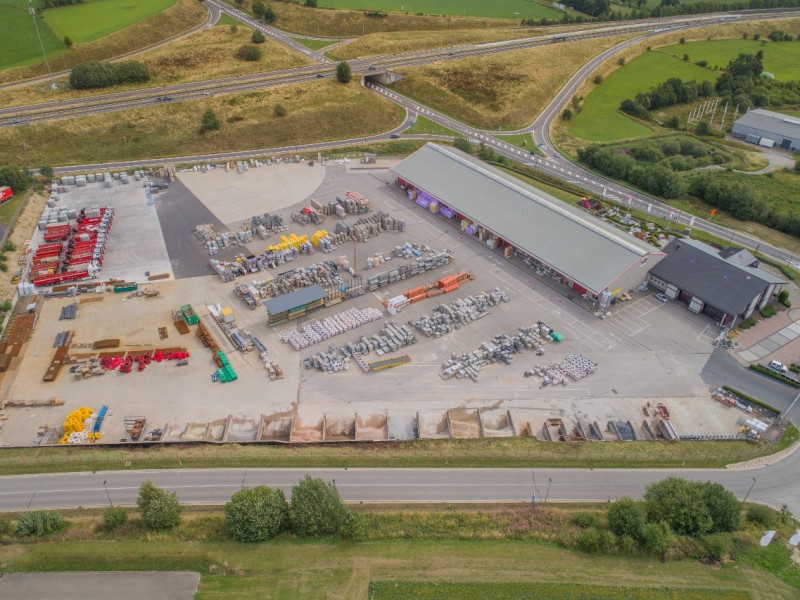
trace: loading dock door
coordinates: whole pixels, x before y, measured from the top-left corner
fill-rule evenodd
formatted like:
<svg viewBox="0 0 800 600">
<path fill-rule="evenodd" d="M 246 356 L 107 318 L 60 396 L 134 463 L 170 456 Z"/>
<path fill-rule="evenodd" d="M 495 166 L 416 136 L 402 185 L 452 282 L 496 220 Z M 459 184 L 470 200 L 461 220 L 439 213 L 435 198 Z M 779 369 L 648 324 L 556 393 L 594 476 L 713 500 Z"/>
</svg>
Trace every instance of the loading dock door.
<svg viewBox="0 0 800 600">
<path fill-rule="evenodd" d="M 791 144 L 791 140 L 789 139 L 784 139 L 781 144 L 781 148 L 784 149 L 789 149 Z"/>
<path fill-rule="evenodd" d="M 671 284 L 668 284 L 665 290 L 665 294 L 671 299 L 673 299 L 677 298 L 679 291 L 677 287 Z"/>
<path fill-rule="evenodd" d="M 697 297 L 692 297 L 691 301 L 690 301 L 688 306 L 689 310 L 696 314 L 700 314 L 704 307 L 705 303 Z"/>
</svg>

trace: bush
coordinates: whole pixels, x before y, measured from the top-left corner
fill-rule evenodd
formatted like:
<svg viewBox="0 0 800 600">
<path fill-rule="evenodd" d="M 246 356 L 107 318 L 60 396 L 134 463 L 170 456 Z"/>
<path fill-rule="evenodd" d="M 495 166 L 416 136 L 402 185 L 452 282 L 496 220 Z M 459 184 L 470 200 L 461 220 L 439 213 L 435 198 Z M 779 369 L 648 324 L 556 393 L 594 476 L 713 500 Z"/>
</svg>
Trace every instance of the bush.
<svg viewBox="0 0 800 600">
<path fill-rule="evenodd" d="M 624 535 L 619 537 L 619 543 L 618 543 L 620 551 L 626 554 L 634 554 L 638 549 L 638 544 L 637 540 L 632 537 L 627 535 Z"/>
<path fill-rule="evenodd" d="M 678 129 L 680 126 L 680 120 L 678 116 L 677 115 L 673 115 L 665 122 L 665 126 L 670 128 L 673 129 Z"/>
<path fill-rule="evenodd" d="M 573 112 L 569 108 L 565 108 L 562 113 L 561 116 L 562 120 L 566 120 L 564 121 L 570 120 L 573 116 Z"/>
<path fill-rule="evenodd" d="M 180 523 L 181 507 L 174 492 L 170 493 L 153 485 L 149 480 L 141 484 L 137 502 L 140 514 L 147 528 L 154 530 L 166 530 L 174 528 Z"/>
<path fill-rule="evenodd" d="M 601 533 L 598 529 L 591 527 L 582 532 L 577 539 L 577 545 L 580 550 L 584 552 L 596 554 L 601 553 Z"/>
<path fill-rule="evenodd" d="M 472 154 L 472 146 L 468 140 L 462 136 L 456 136 L 454 139 L 453 146 L 457 149 L 468 154 Z"/>
<path fill-rule="evenodd" d="M 306 537 L 319 537 L 339 534 L 348 521 L 348 511 L 342 502 L 335 484 L 326 482 L 319 478 L 313 478 L 307 474 L 301 481 L 292 488 L 292 495 L 289 513 L 292 530 L 298 535 Z"/>
<path fill-rule="evenodd" d="M 784 290 L 779 293 L 778 297 L 778 301 L 787 308 L 791 308 L 791 303 L 789 299 L 790 294 L 789 290 Z"/>
<path fill-rule="evenodd" d="M 305 0 L 305 5 L 306 7 L 315 8 L 317 7 L 317 0 Z"/>
<path fill-rule="evenodd" d="M 617 548 L 618 543 L 617 536 L 613 532 L 606 530 L 602 530 L 600 536 L 600 548 L 603 553 L 610 553 L 614 552 Z"/>
<path fill-rule="evenodd" d="M 596 513 L 588 511 L 577 511 L 570 517 L 569 522 L 583 528 L 600 528 L 600 518 Z"/>
<path fill-rule="evenodd" d="M 262 44 L 267 40 L 262 32 L 258 30 L 254 30 L 250 40 L 254 44 Z"/>
<path fill-rule="evenodd" d="M 618 65 L 623 66 L 624 66 L 625 62 L 625 58 L 624 57 L 620 57 L 617 62 Z"/>
<path fill-rule="evenodd" d="M 254 45 L 250 44 L 246 44 L 239 49 L 238 56 L 241 60 L 252 62 L 258 61 L 262 58 L 263 54 L 261 49 Z"/>
<path fill-rule="evenodd" d="M 287 110 L 282 104 L 276 104 L 273 113 L 275 117 L 282 117 L 286 116 L 288 111 Z"/>
<path fill-rule="evenodd" d="M 597 74 L 593 79 L 593 83 L 596 85 L 600 85 L 603 81 L 603 79 L 602 75 Z"/>
<path fill-rule="evenodd" d="M 139 83 L 149 81 L 150 75 L 148 68 L 144 63 L 132 60 L 115 63 L 97 62 L 84 63 L 76 65 L 72 70 L 69 77 L 70 86 L 75 89 L 91 89 L 102 88 L 127 83 Z"/>
<path fill-rule="evenodd" d="M 266 11 L 266 7 L 261 0 L 255 0 L 252 5 L 251 9 L 254 15 L 258 18 L 262 18 Z"/>
<path fill-rule="evenodd" d="M 16 535 L 20 537 L 35 536 L 39 537 L 55 533 L 61 530 L 66 526 L 62 516 L 57 511 L 33 511 L 24 513 L 19 518 L 16 525 Z"/>
<path fill-rule="evenodd" d="M 32 181 L 30 175 L 27 170 L 13 165 L 4 165 L 0 167 L 0 186 L 7 186 L 11 188 L 13 193 L 22 193 L 31 185 Z"/>
<path fill-rule="evenodd" d="M 748 329 L 756 325 L 756 320 L 752 316 L 745 319 L 739 324 L 739 328 L 742 329 Z"/>
<path fill-rule="evenodd" d="M 352 78 L 352 73 L 351 69 L 349 65 L 346 61 L 341 61 L 337 66 L 336 73 L 336 77 L 339 82 L 343 84 L 346 84 L 350 82 Z"/>
<path fill-rule="evenodd" d="M 10 520 L 4 518 L 0 518 L 0 537 L 2 537 L 10 535 L 12 531 L 12 528 Z"/>
<path fill-rule="evenodd" d="M 103 514 L 103 525 L 106 530 L 113 531 L 124 525 L 127 521 L 128 515 L 126 510 L 121 507 L 114 507 L 112 506 L 105 510 Z"/>
<path fill-rule="evenodd" d="M 74 43 L 72 39 L 68 36 L 65 35 L 63 39 L 64 46 L 68 49 L 72 47 Z"/>
<path fill-rule="evenodd" d="M 738 528 L 741 516 L 741 504 L 734 494 L 718 483 L 708 482 L 695 484 L 701 487 L 703 497 L 703 501 L 708 510 L 713 522 L 711 533 L 732 532 Z"/>
<path fill-rule="evenodd" d="M 751 522 L 760 524 L 766 528 L 772 528 L 775 524 L 776 521 L 774 511 L 766 506 L 755 504 L 748 507 L 746 515 L 746 519 Z"/>
<path fill-rule="evenodd" d="M 612 503 L 609 507 L 607 516 L 609 529 L 618 536 L 622 537 L 627 536 L 637 540 L 641 540 L 646 518 L 644 506 L 640 503 L 628 497 L 623 497 Z"/>
<path fill-rule="evenodd" d="M 203 115 L 200 129 L 201 133 L 209 131 L 214 131 L 219 129 L 221 125 L 218 117 L 213 109 L 208 108 Z"/>
<path fill-rule="evenodd" d="M 3 243 L 2 247 L 2 251 L 5 252 L 12 252 L 16 250 L 17 248 L 16 244 L 12 241 L 11 240 L 7 240 Z"/>
<path fill-rule="evenodd" d="M 39 169 L 40 175 L 44 178 L 48 179 L 52 179 L 54 172 L 53 168 L 49 165 L 42 165 Z"/>
<path fill-rule="evenodd" d="M 726 558 L 730 550 L 732 543 L 730 535 L 719 533 L 706 536 L 701 540 L 703 548 L 703 558 L 713 560 L 719 562 Z"/>
<path fill-rule="evenodd" d="M 674 537 L 667 523 L 661 521 L 657 522 L 647 523 L 644 527 L 642 532 L 644 547 L 646 551 L 657 556 L 665 556 L 674 541 Z"/>
<path fill-rule="evenodd" d="M 694 483 L 678 477 L 670 477 L 661 481 L 648 485 L 644 495 L 648 520 L 654 522 L 662 520 L 676 533 L 688 535 L 700 535 L 710 532 L 713 525 L 711 516 L 703 501 L 701 489 Z"/>
<path fill-rule="evenodd" d="M 772 305 L 768 305 L 763 309 L 759 311 L 759 312 L 763 318 L 769 318 L 776 315 L 776 310 L 774 306 Z"/>
<path fill-rule="evenodd" d="M 231 499 L 225 506 L 225 520 L 232 537 L 238 541 L 247 543 L 262 542 L 272 538 L 288 528 L 289 520 L 289 509 L 283 491 L 263 486 L 258 486 L 253 488 L 245 488 L 233 495 Z"/>
<path fill-rule="evenodd" d="M 271 7 L 267 7 L 265 11 L 264 12 L 263 18 L 265 22 L 270 23 L 274 22 L 277 18 L 276 14 Z"/>
</svg>

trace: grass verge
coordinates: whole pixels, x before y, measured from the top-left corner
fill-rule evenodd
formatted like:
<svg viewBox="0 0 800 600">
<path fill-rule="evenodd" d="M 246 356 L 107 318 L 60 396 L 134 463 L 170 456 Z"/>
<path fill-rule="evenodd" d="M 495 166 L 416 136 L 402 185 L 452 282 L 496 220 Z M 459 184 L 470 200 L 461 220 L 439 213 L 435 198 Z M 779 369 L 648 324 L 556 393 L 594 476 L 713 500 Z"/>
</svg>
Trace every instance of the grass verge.
<svg viewBox="0 0 800 600">
<path fill-rule="evenodd" d="M 46 9 L 42 12 L 46 21 L 58 38 L 70 37 L 74 43 L 83 43 L 102 38 L 153 16 L 165 10 L 174 4 L 176 0 L 92 0 L 94 1 Z"/>
<path fill-rule="evenodd" d="M 0 205 L 0 223 L 7 225 L 9 224 L 12 217 L 21 203 L 22 203 L 25 197 L 25 192 L 15 194 L 10 200 Z"/>
<path fill-rule="evenodd" d="M 785 449 L 797 440 L 798 430 L 791 426 L 775 446 L 738 441 L 631 442 L 623 444 L 554 444 L 527 438 L 460 440 L 422 440 L 384 444 L 285 446 L 243 445 L 208 446 L 104 447 L 60 447 L 5 449 L 0 455 L 0 475 L 70 471 L 172 468 L 263 467 L 403 467 L 422 468 L 529 467 L 533 464 L 542 467 L 636 468 L 653 467 L 717 468 L 771 454 Z"/>
<path fill-rule="evenodd" d="M 50 64 L 53 72 L 67 71 L 79 63 L 107 60 L 126 53 L 142 49 L 186 31 L 202 23 L 206 18 L 208 13 L 204 6 L 196 0 L 177 0 L 171 7 L 158 14 L 98 40 L 82 44 L 76 44 L 67 52 L 51 57 Z M 44 61 L 31 66 L 7 69 L 0 73 L 0 84 L 17 81 L 48 74 Z"/>
<path fill-rule="evenodd" d="M 569 43 L 567 53 L 562 45 L 548 45 L 494 55 L 442 62 L 418 68 L 397 69 L 405 78 L 392 86 L 398 91 L 436 109 L 481 128 L 494 129 L 501 127 L 508 129 L 520 128 L 530 123 L 576 70 L 591 57 L 630 36 L 618 36 Z M 549 65 L 545 70 L 540 65 Z"/>
<path fill-rule="evenodd" d="M 259 91 L 219 96 L 97 115 L 90 120 L 78 118 L 7 128 L 0 132 L 0 163 L 12 162 L 22 155 L 28 164 L 78 164 L 224 152 L 238 150 L 276 147 L 369 135 L 390 130 L 402 120 L 405 111 L 356 84 L 342 85 L 334 81 L 319 80 L 313 83 L 298 84 Z M 219 130 L 206 133 L 199 132 L 202 115 L 208 109 L 214 110 L 222 124 Z M 273 110 L 280 103 L 288 113 L 282 117 L 276 117 Z"/>
<path fill-rule="evenodd" d="M 525 134 L 501 135 L 495 136 L 500 140 L 514 145 L 533 154 L 539 155 L 543 155 L 542 151 L 539 148 L 533 141 L 533 136 L 529 133 Z"/>
<path fill-rule="evenodd" d="M 310 49 L 315 51 L 323 49 L 333 44 L 339 43 L 335 40 L 322 40 L 305 37 L 295 37 L 294 40 Z"/>
<path fill-rule="evenodd" d="M 457 137 L 459 134 L 452 130 L 435 122 L 430 120 L 423 116 L 417 115 L 414 120 L 414 125 L 409 129 L 403 132 L 410 134 L 421 134 L 444 135 Z"/>
</svg>

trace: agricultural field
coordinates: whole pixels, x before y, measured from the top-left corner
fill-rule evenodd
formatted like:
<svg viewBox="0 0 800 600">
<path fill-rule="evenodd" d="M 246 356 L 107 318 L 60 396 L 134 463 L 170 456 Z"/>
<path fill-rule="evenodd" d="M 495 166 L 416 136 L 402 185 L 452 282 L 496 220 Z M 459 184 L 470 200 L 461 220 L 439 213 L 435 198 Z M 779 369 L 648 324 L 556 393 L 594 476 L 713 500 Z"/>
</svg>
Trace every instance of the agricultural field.
<svg viewBox="0 0 800 600">
<path fill-rule="evenodd" d="M 451 17 L 437 16 L 424 16 L 402 13 L 389 13 L 383 18 L 374 18 L 367 16 L 365 12 L 344 9 L 332 11 L 321 8 L 314 9 L 287 2 L 271 4 L 277 18 L 273 25 L 293 34 L 306 35 L 318 37 L 341 38 L 355 37 L 380 32 L 415 31 L 442 31 L 466 29 L 477 29 L 520 26 L 519 18 L 504 19 L 455 16 Z M 252 0 L 244 0 L 241 7 L 230 0 L 225 1 L 252 13 Z"/>
<path fill-rule="evenodd" d="M 396 69 L 405 78 L 393 85 L 394 89 L 427 105 L 481 128 L 494 129 L 501 127 L 510 130 L 526 126 L 536 117 L 552 97 L 578 68 L 594 55 L 624 40 L 626 36 L 579 41 L 569 44 L 569 52 L 565 54 L 563 46 L 548 45 L 495 55 L 436 63 L 419 68 Z M 553 65 L 553 69 L 540 69 L 542 64 Z"/>
<path fill-rule="evenodd" d="M 342 8 L 355 10 L 393 12 L 402 12 L 414 14 L 420 13 L 434 15 L 522 19 L 560 19 L 564 13 L 536 1 L 524 0 L 495 0 L 488 2 L 481 0 L 319 0 L 318 5 L 324 8 Z"/>
<path fill-rule="evenodd" d="M 795 42 L 767 43 L 750 39 L 746 40 L 741 39 L 731 40 L 714 40 L 691 42 L 659 48 L 658 51 L 680 58 L 687 53 L 691 62 L 707 61 L 710 68 L 724 69 L 727 64 L 740 53 L 755 54 L 761 50 L 764 55 L 763 63 L 765 71 L 772 73 L 776 79 L 787 81 L 800 79 L 800 70 L 797 65 L 800 61 L 800 43 Z"/>
<path fill-rule="evenodd" d="M 144 20 L 102 38 L 86 43 L 77 43 L 68 51 L 57 52 L 50 56 L 51 69 L 55 72 L 66 71 L 79 63 L 104 60 L 147 47 L 182 33 L 202 23 L 207 17 L 208 13 L 205 7 L 196 0 L 177 0 L 169 8 Z M 47 69 L 43 61 L 33 59 L 24 63 L 32 66 L 21 66 L 0 71 L 0 84 L 12 82 L 47 74 Z"/>
<path fill-rule="evenodd" d="M 37 63 L 43 61 L 42 50 L 37 37 L 32 17 L 29 13 L 27 0 L 4 0 L 0 5 L 0 20 L 2 20 L 4 34 L 3 51 L 0 55 L 0 70 Z M 40 35 L 48 57 L 52 58 L 58 54 L 67 51 L 62 42 L 38 15 L 37 20 Z"/>
<path fill-rule="evenodd" d="M 263 55 L 260 61 L 242 61 L 236 54 L 243 45 L 250 43 L 252 30 L 245 27 L 238 27 L 236 32 L 232 32 L 229 27 L 218 25 L 195 33 L 172 43 L 141 54 L 136 58 L 150 68 L 151 80 L 143 84 L 122 85 L 98 90 L 76 90 L 69 88 L 67 78 L 58 81 L 60 87 L 53 91 L 47 84 L 41 83 L 0 92 L 0 105 L 13 106 L 96 95 L 146 87 L 155 87 L 187 82 L 285 69 L 302 66 L 311 62 L 270 38 L 260 45 Z"/>
<path fill-rule="evenodd" d="M 269 90 L 213 97 L 167 105 L 153 106 L 97 115 L 90 119 L 76 118 L 4 129 L 0 134 L 0 163 L 14 163 L 24 146 L 28 147 L 26 164 L 76 164 L 243 150 L 348 138 L 384 132 L 393 128 L 402 120 L 404 111 L 356 84 L 345 86 L 330 80 L 281 87 Z M 199 130 L 202 115 L 209 108 L 215 110 L 223 126 L 217 131 L 201 135 Z M 277 118 L 273 113 L 276 104 L 282 104 L 287 110 L 287 116 Z"/>
<path fill-rule="evenodd" d="M 637 93 L 644 92 L 671 77 L 676 77 L 686 81 L 694 80 L 699 82 L 705 80 L 716 81 L 718 74 L 712 71 L 660 52 L 649 52 L 639 56 L 611 74 L 607 79 L 586 96 L 581 111 L 573 116 L 567 127 L 570 134 L 581 139 L 594 142 L 606 142 L 647 136 L 652 133 L 651 129 L 643 124 L 622 114 L 619 110 L 620 103 L 625 99 L 634 97 Z"/>
<path fill-rule="evenodd" d="M 43 10 L 44 19 L 59 39 L 69 36 L 74 43 L 84 43 L 102 38 L 153 16 L 172 6 L 176 0 L 85 0 L 83 3 Z"/>
</svg>

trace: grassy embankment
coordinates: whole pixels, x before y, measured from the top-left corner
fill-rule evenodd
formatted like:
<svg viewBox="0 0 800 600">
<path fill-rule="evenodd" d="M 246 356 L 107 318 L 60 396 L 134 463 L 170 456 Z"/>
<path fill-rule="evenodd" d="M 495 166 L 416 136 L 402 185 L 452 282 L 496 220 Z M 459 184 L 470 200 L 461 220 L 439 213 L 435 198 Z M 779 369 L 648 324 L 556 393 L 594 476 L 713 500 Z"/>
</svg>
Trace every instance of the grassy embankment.
<svg viewBox="0 0 800 600">
<path fill-rule="evenodd" d="M 591 57 L 621 41 L 628 36 L 614 37 L 580 41 L 568 44 L 568 53 L 563 45 L 549 45 L 495 55 L 436 63 L 419 68 L 407 68 L 397 69 L 405 78 L 393 85 L 394 89 L 427 105 L 478 127 L 514 129 L 523 127 L 531 122 L 575 71 Z M 540 65 L 549 65 L 543 70 Z"/>
<path fill-rule="evenodd" d="M 203 22 L 208 14 L 204 6 L 196 0 L 177 0 L 172 6 L 161 12 L 100 39 L 85 43 L 76 43 L 70 50 L 51 56 L 50 64 L 53 72 L 67 71 L 76 64 L 98 60 L 107 60 L 126 53 L 142 49 L 186 31 Z M 37 64 L 6 69 L 0 72 L 0 84 L 26 79 L 47 74 L 46 63 L 36 61 Z M 68 10 L 82 7 L 85 5 L 74 5 L 69 7 L 50 10 Z M 90 3 L 86 7 L 104 6 Z M 34 43 L 38 46 L 34 31 Z"/>
<path fill-rule="evenodd" d="M 181 83 L 288 69 L 309 64 L 310 60 L 270 39 L 259 45 L 264 55 L 257 61 L 245 61 L 237 57 L 237 53 L 243 45 L 250 43 L 252 32 L 249 28 L 239 26 L 234 34 L 228 26 L 216 26 L 199 31 L 167 45 L 140 54 L 135 58 L 149 67 L 151 78 L 147 83 L 114 86 L 109 88 L 89 90 L 75 90 L 68 87 L 68 78 L 60 79 L 58 90 L 51 90 L 46 82 L 0 92 L 0 106 L 21 106 L 36 103 L 114 93 L 130 90 L 163 86 Z"/>
<path fill-rule="evenodd" d="M 414 14 L 422 13 L 436 15 L 520 19 L 560 19 L 563 13 L 541 2 L 526 0 L 493 0 L 489 2 L 482 0 L 460 0 L 456 3 L 451 0 L 402 0 L 402 12 Z M 356 10 L 392 12 L 399 11 L 400 6 L 396 0 L 319 0 L 318 5 L 323 8 L 340 8 Z"/>
<path fill-rule="evenodd" d="M 735 536 L 735 562 L 707 566 L 695 558 L 661 561 L 638 553 L 595 555 L 564 548 L 573 545 L 584 529 L 575 523 L 576 511 L 604 526 L 605 506 L 587 505 L 564 507 L 543 504 L 534 512 L 525 505 L 354 506 L 363 527 L 359 542 L 301 540 L 284 533 L 276 540 L 260 544 L 239 544 L 231 540 L 219 507 L 188 507 L 176 531 L 149 533 L 135 516 L 114 534 L 102 530 L 100 510 L 63 511 L 69 523 L 66 530 L 41 541 L 6 536 L 0 548 L 0 562 L 6 572 L 93 570 L 192 570 L 203 574 L 197 598 L 369 598 L 371 581 L 399 582 L 388 587 L 406 597 L 465 597 L 448 595 L 414 595 L 415 585 L 442 582 L 464 585 L 462 591 L 487 589 L 479 584 L 492 584 L 489 593 L 537 591 L 552 599 L 588 589 L 575 586 L 588 586 L 602 598 L 683 598 L 696 599 L 715 598 L 794 599 L 800 586 L 800 570 L 792 561 L 783 541 L 792 533 L 792 524 L 782 524 L 771 547 L 764 549 L 753 546 L 763 530 L 760 525 L 745 521 Z M 518 598 L 523 596 L 490 595 L 481 597 Z M 681 551 L 691 556 L 690 544 Z"/>
<path fill-rule="evenodd" d="M 414 118 L 414 125 L 402 133 L 415 134 L 428 134 L 437 135 L 458 136 L 459 134 L 450 129 L 422 116 L 418 115 Z"/>
<path fill-rule="evenodd" d="M 531 466 L 615 468 L 656 467 L 716 468 L 770 454 L 788 447 L 800 438 L 798 430 L 792 427 L 775 446 L 735 441 L 683 441 L 678 444 L 663 442 L 638 442 L 598 444 L 555 444 L 528 438 L 461 440 L 422 440 L 384 444 L 305 446 L 226 445 L 222 446 L 169 446 L 146 448 L 64 447 L 5 449 L 0 455 L 0 475 L 43 472 L 169 468 L 257 467 L 397 467 L 434 468 L 513 467 L 526 468 Z"/>
<path fill-rule="evenodd" d="M 403 119 L 405 111 L 354 83 L 344 86 L 331 79 L 258 91 L 213 97 L 97 115 L 91 119 L 77 118 L 6 128 L 0 134 L 0 163 L 19 160 L 22 155 L 28 165 L 50 164 L 56 165 L 119 161 L 277 147 L 371 135 L 392 129 Z M 219 131 L 200 133 L 201 117 L 207 109 L 213 109 L 222 123 Z M 278 103 L 287 109 L 286 117 L 274 117 L 274 109 Z"/>
<path fill-rule="evenodd" d="M 294 40 L 312 50 L 316 51 L 321 50 L 333 44 L 339 43 L 337 40 L 324 40 L 305 37 L 293 37 Z"/>
<path fill-rule="evenodd" d="M 291 33 L 317 37 L 346 38 L 381 32 L 416 31 L 431 31 L 509 27 L 519 26 L 520 19 L 497 19 L 462 17 L 427 16 L 393 12 L 382 18 L 369 17 L 364 11 L 342 10 L 332 10 L 321 8 L 308 8 L 297 4 L 280 2 L 270 5 L 277 17 L 273 25 Z M 252 13 L 251 9 L 253 0 L 244 0 L 241 9 Z M 235 2 L 227 0 L 229 4 L 239 7 Z"/>
</svg>

